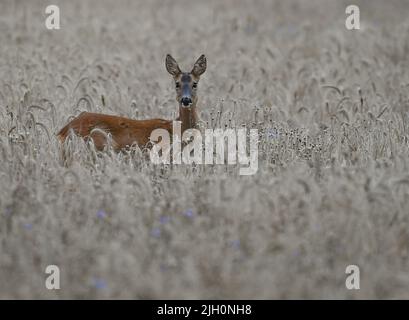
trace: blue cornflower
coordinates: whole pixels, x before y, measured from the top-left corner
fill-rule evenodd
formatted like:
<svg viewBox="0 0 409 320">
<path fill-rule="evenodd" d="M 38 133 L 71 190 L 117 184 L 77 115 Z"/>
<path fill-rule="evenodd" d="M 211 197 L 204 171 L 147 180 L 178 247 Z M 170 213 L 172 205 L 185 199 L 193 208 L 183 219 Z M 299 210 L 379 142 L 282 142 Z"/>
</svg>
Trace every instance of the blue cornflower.
<svg viewBox="0 0 409 320">
<path fill-rule="evenodd" d="M 104 210 L 101 209 L 97 211 L 97 217 L 103 219 L 101 218 L 105 218 L 107 214 L 106 213 Z"/>
<path fill-rule="evenodd" d="M 93 278 L 93 286 L 97 289 L 105 289 L 107 286 L 107 284 L 105 280 L 98 278 Z"/>
<path fill-rule="evenodd" d="M 269 129 L 268 128 L 267 133 L 268 138 L 274 139 L 278 139 L 280 135 L 277 129 Z"/>
<path fill-rule="evenodd" d="M 31 223 L 26 223 L 22 226 L 27 230 L 31 230 L 33 226 Z"/>
<path fill-rule="evenodd" d="M 154 227 L 151 231 L 151 235 L 156 238 L 160 237 L 161 233 L 161 232 L 160 228 L 155 227 L 155 229 Z"/>
<path fill-rule="evenodd" d="M 193 210 L 191 209 L 186 210 L 183 214 L 185 216 L 191 218 L 194 216 Z"/>
<path fill-rule="evenodd" d="M 239 249 L 240 247 L 240 241 L 238 238 L 237 240 L 233 240 L 231 243 L 231 246 L 234 248 Z"/>
<path fill-rule="evenodd" d="M 165 224 L 169 222 L 170 221 L 170 217 L 168 216 L 161 216 L 160 219 L 159 218 L 161 224 Z"/>
</svg>

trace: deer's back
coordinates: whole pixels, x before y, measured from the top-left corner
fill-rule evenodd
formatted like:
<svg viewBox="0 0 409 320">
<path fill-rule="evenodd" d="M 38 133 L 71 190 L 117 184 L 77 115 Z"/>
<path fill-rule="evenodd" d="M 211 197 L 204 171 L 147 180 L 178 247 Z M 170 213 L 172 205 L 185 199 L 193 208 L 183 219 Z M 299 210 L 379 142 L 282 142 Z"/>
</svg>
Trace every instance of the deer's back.
<svg viewBox="0 0 409 320">
<path fill-rule="evenodd" d="M 135 120 L 123 117 L 96 113 L 83 112 L 79 116 L 68 123 L 57 135 L 61 142 L 64 142 L 72 129 L 78 135 L 84 138 L 92 138 L 97 149 L 102 150 L 107 142 L 107 134 L 111 134 L 112 138 L 112 142 L 115 149 L 122 149 L 135 143 L 137 143 L 140 147 L 144 147 L 148 142 L 152 131 L 159 128 L 168 130 L 171 135 L 172 129 L 172 121 L 161 119 Z"/>
</svg>

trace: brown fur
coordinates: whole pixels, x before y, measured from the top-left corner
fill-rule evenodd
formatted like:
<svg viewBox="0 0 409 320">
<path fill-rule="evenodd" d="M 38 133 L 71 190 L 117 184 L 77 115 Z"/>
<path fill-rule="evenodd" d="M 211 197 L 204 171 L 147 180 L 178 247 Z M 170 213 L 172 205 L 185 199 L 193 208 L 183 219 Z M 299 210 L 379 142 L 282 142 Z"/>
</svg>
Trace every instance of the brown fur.
<svg viewBox="0 0 409 320">
<path fill-rule="evenodd" d="M 134 144 L 142 148 L 148 145 L 150 135 L 153 130 L 158 129 L 166 129 L 172 136 L 172 121 L 161 119 L 135 120 L 123 117 L 110 115 L 86 112 L 82 112 L 79 116 L 71 121 L 58 132 L 57 136 L 62 143 L 64 143 L 71 130 L 77 135 L 85 139 L 92 139 L 97 150 L 102 150 L 107 144 L 107 138 L 109 133 L 112 138 L 112 146 L 118 151 Z M 190 88 L 194 93 L 192 105 L 188 107 L 179 106 L 179 116 L 176 120 L 182 121 L 182 133 L 186 130 L 197 126 L 198 117 L 196 110 L 196 89 Z M 166 61 L 166 66 L 168 70 L 174 77 L 175 82 L 179 81 L 181 73 L 176 61 L 168 55 Z M 202 74 L 206 68 L 206 61 L 203 54 L 196 63 L 195 66 L 190 74 L 198 81 L 199 79 L 199 73 Z M 176 88 L 177 99 L 179 102 L 179 92 Z M 189 85 L 193 86 L 193 82 Z"/>
<path fill-rule="evenodd" d="M 149 137 L 152 131 L 158 128 L 162 128 L 172 133 L 172 121 L 160 119 L 139 120 L 135 120 L 123 117 L 95 113 L 83 112 L 77 117 L 60 130 L 57 136 L 63 144 L 71 129 L 78 135 L 84 138 L 92 138 L 97 150 L 102 150 L 107 143 L 107 138 L 103 133 L 95 129 L 99 129 L 112 136 L 114 150 L 120 150 L 135 143 L 142 148 L 149 142 Z"/>
</svg>

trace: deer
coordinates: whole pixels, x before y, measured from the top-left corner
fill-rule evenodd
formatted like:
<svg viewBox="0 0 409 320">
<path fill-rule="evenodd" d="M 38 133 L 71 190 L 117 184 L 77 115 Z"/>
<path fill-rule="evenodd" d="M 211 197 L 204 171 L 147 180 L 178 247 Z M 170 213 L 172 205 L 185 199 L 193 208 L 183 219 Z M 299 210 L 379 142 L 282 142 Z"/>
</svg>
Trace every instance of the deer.
<svg viewBox="0 0 409 320">
<path fill-rule="evenodd" d="M 121 151 L 136 144 L 141 148 L 149 147 L 150 137 L 152 131 L 156 129 L 166 129 L 171 135 L 173 130 L 172 124 L 174 120 L 157 119 L 137 120 L 119 116 L 98 113 L 82 112 L 59 131 L 57 136 L 61 143 L 63 144 L 72 131 L 86 141 L 92 139 L 96 149 L 101 152 L 108 144 L 108 140 L 111 140 L 111 145 L 115 151 Z M 182 72 L 176 60 L 168 53 L 165 60 L 165 67 L 168 72 L 174 79 L 176 94 L 176 99 L 179 105 L 179 115 L 176 120 L 181 122 L 181 128 L 182 134 L 185 130 L 197 128 L 198 124 L 197 103 L 198 98 L 197 94 L 198 84 L 200 77 L 206 70 L 207 66 L 207 62 L 206 58 L 203 54 L 198 58 L 190 72 Z"/>
</svg>

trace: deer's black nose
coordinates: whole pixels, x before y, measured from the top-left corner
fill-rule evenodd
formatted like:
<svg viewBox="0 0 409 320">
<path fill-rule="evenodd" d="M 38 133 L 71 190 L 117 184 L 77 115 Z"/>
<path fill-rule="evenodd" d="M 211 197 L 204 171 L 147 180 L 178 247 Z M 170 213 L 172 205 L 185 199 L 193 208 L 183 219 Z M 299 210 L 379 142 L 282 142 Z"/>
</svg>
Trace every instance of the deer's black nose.
<svg viewBox="0 0 409 320">
<path fill-rule="evenodd" d="M 184 106 L 188 106 L 192 103 L 192 99 L 189 97 L 182 97 L 181 102 L 183 105 Z"/>
</svg>

